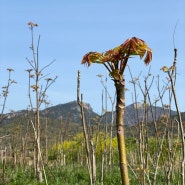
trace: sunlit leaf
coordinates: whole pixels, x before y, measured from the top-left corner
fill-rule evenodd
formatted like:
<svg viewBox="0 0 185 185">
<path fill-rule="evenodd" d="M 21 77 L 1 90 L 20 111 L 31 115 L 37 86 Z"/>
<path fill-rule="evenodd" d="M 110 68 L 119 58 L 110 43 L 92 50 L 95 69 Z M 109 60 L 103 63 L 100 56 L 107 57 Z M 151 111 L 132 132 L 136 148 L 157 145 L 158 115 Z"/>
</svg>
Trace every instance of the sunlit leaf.
<svg viewBox="0 0 185 185">
<path fill-rule="evenodd" d="M 135 56 L 135 55 L 140 57 L 140 59 L 144 59 L 145 64 L 149 64 L 151 62 L 152 58 L 152 51 L 143 40 L 135 37 L 130 38 L 132 39 L 127 39 L 124 43 L 114 48 L 103 53 L 94 52 L 90 52 L 85 55 L 84 56 L 81 63 L 83 64 L 87 64 L 89 66 L 93 63 L 97 63 L 104 64 L 105 66 L 109 71 L 111 76 L 115 79 L 121 78 L 118 76 L 121 75 L 122 75 L 127 64 L 128 59 L 133 56 Z"/>
<path fill-rule="evenodd" d="M 170 69 L 166 66 L 164 66 L 160 69 L 164 72 L 168 72 Z"/>
<path fill-rule="evenodd" d="M 83 64 L 87 64 L 89 67 L 91 64 L 92 63 L 102 63 L 102 61 L 101 61 L 103 57 L 104 56 L 100 53 L 96 52 L 90 52 L 86 54 L 83 58 L 81 63 Z"/>
</svg>

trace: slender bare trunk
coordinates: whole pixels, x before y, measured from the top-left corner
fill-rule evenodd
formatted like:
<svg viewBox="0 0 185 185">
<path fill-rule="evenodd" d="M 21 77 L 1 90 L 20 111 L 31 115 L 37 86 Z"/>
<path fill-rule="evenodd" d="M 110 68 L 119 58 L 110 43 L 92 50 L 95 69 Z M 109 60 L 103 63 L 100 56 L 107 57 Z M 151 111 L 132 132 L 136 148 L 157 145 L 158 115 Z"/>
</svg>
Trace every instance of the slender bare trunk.
<svg viewBox="0 0 185 185">
<path fill-rule="evenodd" d="M 40 143 L 40 115 L 38 110 L 37 112 L 37 136 L 36 140 L 37 138 L 36 145 L 36 165 L 37 175 L 39 182 L 42 182 L 43 181 L 42 170 L 42 164 L 41 157 L 39 152 L 41 148 Z"/>
<path fill-rule="evenodd" d="M 181 179 L 181 185 L 184 185 L 185 184 L 184 179 L 185 173 L 184 175 L 185 171 L 185 143 L 184 134 L 184 130 L 181 114 L 178 104 L 175 88 L 175 86 L 174 73 L 176 69 L 177 54 L 177 50 L 178 49 L 174 48 L 174 59 L 172 71 L 171 75 L 169 70 L 168 75 L 169 76 L 172 90 L 173 97 L 175 102 L 175 106 L 177 111 L 178 121 L 180 129 L 181 141 L 182 154 L 181 159 L 181 166 L 180 164 L 181 169 L 180 173 Z"/>
<path fill-rule="evenodd" d="M 125 142 L 124 127 L 124 111 L 125 105 L 124 88 L 124 80 L 121 82 L 119 82 L 115 80 L 115 84 L 117 97 L 116 106 L 116 116 L 117 134 L 118 146 L 120 162 L 120 168 L 122 185 L 129 185 L 128 169 L 127 165 L 126 152 Z"/>
<path fill-rule="evenodd" d="M 181 178 L 181 185 L 184 185 L 185 184 L 184 179 L 184 175 L 185 169 L 184 164 L 185 166 L 185 146 L 184 131 L 183 124 L 180 111 L 179 108 L 176 95 L 174 84 L 172 77 L 170 76 L 171 83 L 172 87 L 172 92 L 174 97 L 175 103 L 176 108 L 178 117 L 178 121 L 180 129 L 181 141 L 182 152 L 181 165 L 181 174 L 180 172 Z"/>
<path fill-rule="evenodd" d="M 6 159 L 7 151 L 6 146 L 5 148 L 2 155 L 2 179 L 3 185 L 7 184 L 6 183 Z"/>
<path fill-rule="evenodd" d="M 104 156 L 104 152 L 102 152 L 101 166 L 101 177 L 100 182 L 101 180 L 101 185 L 103 185 L 104 175 L 104 163 L 105 157 Z"/>
<path fill-rule="evenodd" d="M 87 129 L 86 125 L 84 112 L 83 101 L 83 96 L 81 93 L 81 99 L 80 96 L 80 71 L 78 71 L 77 86 L 77 103 L 78 103 L 80 107 L 81 117 L 83 130 L 85 142 L 86 153 L 87 163 L 89 175 L 90 181 L 90 185 L 93 185 L 93 179 L 92 170 L 91 157 L 90 153 L 89 138 L 87 133 Z"/>
<path fill-rule="evenodd" d="M 92 158 L 92 178 L 93 184 L 96 184 L 96 160 L 95 151 L 95 147 L 93 141 L 94 140 L 91 140 L 91 144 Z"/>
<path fill-rule="evenodd" d="M 111 169 L 112 163 L 112 144 L 113 132 L 114 118 L 114 103 L 112 103 L 111 119 L 110 132 L 110 138 L 109 153 L 109 159 L 108 166 L 109 164 L 109 169 Z"/>
</svg>

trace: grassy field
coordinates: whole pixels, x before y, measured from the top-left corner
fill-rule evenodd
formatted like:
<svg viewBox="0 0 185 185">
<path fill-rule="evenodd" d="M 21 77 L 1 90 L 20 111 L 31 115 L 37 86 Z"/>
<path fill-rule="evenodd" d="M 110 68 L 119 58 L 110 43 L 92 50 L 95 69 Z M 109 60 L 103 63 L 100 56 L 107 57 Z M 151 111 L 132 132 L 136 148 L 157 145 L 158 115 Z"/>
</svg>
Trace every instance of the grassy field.
<svg viewBox="0 0 185 185">
<path fill-rule="evenodd" d="M 84 166 L 75 164 L 77 165 L 59 166 L 55 165 L 48 167 L 46 167 L 46 171 L 47 181 L 49 185 L 88 185 L 89 183 L 89 178 L 87 170 Z M 10 166 L 5 169 L 4 179 L 3 177 L 2 170 L 1 173 L 0 184 L 5 185 L 42 185 L 46 184 L 45 182 L 41 183 L 39 183 L 35 177 L 33 168 L 29 167 L 19 167 L 11 168 Z M 104 179 L 103 184 L 106 185 L 117 185 L 121 184 L 120 180 L 120 176 L 119 167 L 117 166 L 113 166 L 112 170 L 107 170 L 104 175 Z M 167 184 L 167 180 L 165 176 L 164 171 L 162 171 L 158 174 L 157 179 L 157 185 L 162 185 Z M 138 180 L 130 170 L 129 176 L 130 178 L 130 183 L 131 185 L 135 185 L 140 184 Z M 97 170 L 97 176 L 96 185 L 100 185 L 101 183 L 101 172 L 99 167 Z M 178 175 L 175 175 L 172 179 L 171 184 L 178 184 Z M 153 184 L 152 182 L 152 178 L 148 181 L 148 183 L 146 179 L 147 184 Z M 2 163 L 1 165 L 1 170 L 2 168 Z"/>
</svg>

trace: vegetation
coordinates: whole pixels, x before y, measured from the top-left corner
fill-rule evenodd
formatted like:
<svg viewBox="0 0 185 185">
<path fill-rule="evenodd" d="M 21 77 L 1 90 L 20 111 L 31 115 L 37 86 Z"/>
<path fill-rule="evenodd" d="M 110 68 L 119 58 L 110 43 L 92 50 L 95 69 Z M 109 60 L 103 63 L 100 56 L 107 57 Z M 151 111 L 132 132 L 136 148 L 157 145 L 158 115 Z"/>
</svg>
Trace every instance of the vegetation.
<svg viewBox="0 0 185 185">
<path fill-rule="evenodd" d="M 154 77 L 150 72 L 142 79 L 139 77 L 134 77 L 130 68 L 127 64 L 129 57 L 133 55 L 138 55 L 145 58 L 145 63 L 149 63 L 151 59 L 151 51 L 142 40 L 134 37 L 126 41 L 124 44 L 104 53 L 91 52 L 84 56 L 82 63 L 86 63 L 89 65 L 94 62 L 103 64 L 109 72 L 115 84 L 117 94 L 116 98 L 109 97 L 109 90 L 107 87 L 102 75 L 98 75 L 101 79 L 102 87 L 105 91 L 103 97 L 107 102 L 109 99 L 112 106 L 112 111 L 105 110 L 103 115 L 100 116 L 90 111 L 90 107 L 83 101 L 83 94 L 80 94 L 80 72 L 78 72 L 77 83 L 77 101 L 71 103 L 75 112 L 75 120 L 72 116 L 72 110 L 62 112 L 65 114 L 65 119 L 61 119 L 61 106 L 52 107 L 48 108 L 47 95 L 47 90 L 54 82 L 56 78 L 52 79 L 43 74 L 44 69 L 50 66 L 53 62 L 41 68 L 40 69 L 38 53 L 40 37 L 35 51 L 33 39 L 33 29 L 39 25 L 30 22 L 29 26 L 31 30 L 32 45 L 31 43 L 32 59 L 27 59 L 31 68 L 27 70 L 28 74 L 28 91 L 30 103 L 27 110 L 4 114 L 4 109 L 11 85 L 16 82 L 11 79 L 11 75 L 12 69 L 8 69 L 8 84 L 2 87 L 1 99 L 2 109 L 0 116 L 0 184 L 5 185 L 28 185 L 45 184 L 68 185 L 82 185 L 86 184 L 99 185 L 137 184 L 140 185 L 168 185 L 179 184 L 184 185 L 184 169 L 185 157 L 184 134 L 184 115 L 179 110 L 175 87 L 176 77 L 177 49 L 174 47 L 174 61 L 172 66 L 164 66 L 160 69 L 166 74 L 166 81 L 161 85 L 161 81 L 159 77 Z M 124 79 L 123 74 L 126 64 L 130 72 L 130 82 L 133 86 L 133 101 L 132 110 L 131 119 L 127 118 L 127 125 L 123 124 L 123 117 L 124 101 Z M 156 83 L 156 99 L 152 100 L 150 93 L 152 88 Z M 137 94 L 142 94 L 143 98 L 143 102 L 138 104 Z M 169 102 L 164 104 L 163 99 L 166 94 L 169 98 Z M 114 98 L 116 100 L 117 114 L 116 121 L 114 108 L 115 104 Z M 174 101 L 176 108 L 174 112 L 170 110 Z M 46 109 L 41 110 L 41 104 L 45 105 Z M 122 172 L 122 180 L 120 177 L 120 165 Z M 101 107 L 106 107 L 103 102 Z"/>
<path fill-rule="evenodd" d="M 82 64 L 86 64 L 86 62 L 89 67 L 91 63 L 96 63 L 103 64 L 109 72 L 109 74 L 112 78 L 113 79 L 116 90 L 116 117 L 117 135 L 119 152 L 120 164 L 120 170 L 121 174 L 122 182 L 123 185 L 128 185 L 129 183 L 127 164 L 126 153 L 125 149 L 124 122 L 125 96 L 125 86 L 124 71 L 127 65 L 128 59 L 132 56 L 138 55 L 141 59 L 145 56 L 144 62 L 147 64 L 152 60 L 152 52 L 150 48 L 148 47 L 144 41 L 135 37 L 134 37 L 130 39 L 127 39 L 124 43 L 119 46 L 104 53 L 92 52 L 87 53 L 83 58 L 82 60 Z"/>
<path fill-rule="evenodd" d="M 89 184 L 89 176 L 85 166 L 80 164 L 83 161 L 79 161 L 79 152 L 82 145 L 79 145 L 79 141 L 76 141 L 76 137 L 71 141 L 66 142 L 58 147 L 58 149 L 54 146 L 50 151 L 49 158 L 50 162 L 51 163 L 45 166 L 48 180 L 48 184 L 53 184 L 57 185 L 64 184 L 68 185 L 75 184 Z M 5 179 L 6 183 L 14 185 L 23 184 L 46 184 L 44 183 L 39 183 L 36 178 L 33 170 L 32 166 L 22 166 L 16 165 L 16 167 L 12 167 L 11 163 L 9 163 L 6 168 Z M 107 171 L 104 175 L 104 184 L 114 184 L 112 185 L 120 184 L 120 178 L 118 162 L 117 140 L 116 136 L 113 140 L 113 163 L 111 169 L 107 169 Z M 138 160 L 137 153 L 137 144 L 135 138 L 129 138 L 131 139 L 126 139 L 127 147 L 128 159 L 128 164 L 133 164 L 134 160 Z M 130 184 L 140 184 L 140 176 L 136 176 L 136 174 L 140 174 L 141 170 L 139 166 L 135 164 L 135 166 L 129 167 L 129 172 Z M 167 181 L 163 165 L 162 157 L 159 162 L 160 168 L 157 177 L 157 184 L 167 184 L 166 181 Z M 59 149 L 64 148 L 63 153 L 67 154 L 65 164 L 59 163 L 59 158 L 57 159 L 57 150 L 61 150 Z M 156 142 L 154 137 L 149 140 L 150 146 L 150 154 L 155 156 L 156 148 Z M 97 147 L 97 163 L 101 165 L 101 160 L 102 142 Z M 97 178 L 96 185 L 101 184 L 101 166 L 97 164 Z M 177 172 L 175 172 L 172 179 L 171 179 L 170 183 L 174 184 L 178 184 L 179 176 Z M 164 158 L 168 158 L 168 152 L 167 147 L 168 143 L 164 143 L 163 149 L 162 150 Z M 154 168 L 151 161 L 150 168 L 150 178 L 152 181 Z M 77 136 L 79 140 L 83 140 L 83 134 Z M 177 157 L 174 162 L 178 163 L 178 158 L 180 154 L 175 156 Z M 83 155 L 84 164 L 85 162 L 85 151 Z M 177 151 L 180 152 L 180 148 L 178 145 Z M 1 178 L 1 184 L 3 184 L 3 178 Z M 2 163 L 1 168 L 2 170 Z"/>
</svg>

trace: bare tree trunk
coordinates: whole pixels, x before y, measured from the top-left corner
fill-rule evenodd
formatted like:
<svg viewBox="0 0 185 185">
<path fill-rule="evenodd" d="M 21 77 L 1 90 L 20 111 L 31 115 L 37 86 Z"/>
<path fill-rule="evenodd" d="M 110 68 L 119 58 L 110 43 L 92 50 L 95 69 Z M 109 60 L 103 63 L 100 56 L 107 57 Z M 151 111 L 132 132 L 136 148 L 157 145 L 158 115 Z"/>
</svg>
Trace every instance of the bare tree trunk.
<svg viewBox="0 0 185 185">
<path fill-rule="evenodd" d="M 44 137 L 43 135 L 44 138 L 45 146 L 43 158 L 43 161 L 46 165 L 48 162 L 48 120 L 49 118 L 48 117 L 49 111 L 47 110 L 45 110 L 45 126 Z M 45 102 L 45 106 L 46 104 L 45 108 L 47 109 L 49 107 L 47 105 L 50 103 Z"/>
<path fill-rule="evenodd" d="M 109 159 L 108 166 L 109 164 L 109 169 L 111 169 L 112 163 L 112 145 L 113 131 L 114 117 L 114 108 L 113 107 L 114 103 L 112 103 L 111 118 L 110 133 L 110 138 L 109 153 Z"/>
<path fill-rule="evenodd" d="M 177 111 L 178 119 L 178 123 L 180 127 L 181 141 L 182 154 L 181 163 L 181 185 L 184 185 L 185 184 L 184 179 L 184 175 L 185 169 L 184 164 L 185 166 L 185 146 L 184 131 L 183 124 L 180 111 L 179 108 L 176 95 L 174 84 L 172 77 L 170 75 L 170 79 L 172 84 L 171 83 L 172 87 L 172 90 L 175 102 L 176 109 Z"/>
<path fill-rule="evenodd" d="M 42 170 L 42 164 L 40 152 L 39 152 L 41 148 L 40 143 L 40 114 L 38 109 L 36 114 L 37 116 L 36 121 L 37 119 L 36 124 L 37 128 L 36 133 L 37 131 L 36 144 L 36 165 L 37 175 L 39 182 L 42 182 L 43 181 Z"/>
<path fill-rule="evenodd" d="M 95 151 L 95 147 L 93 141 L 94 140 L 91 140 L 91 144 L 92 158 L 92 178 L 93 184 L 96 184 L 96 160 Z"/>
<path fill-rule="evenodd" d="M 121 175 L 122 185 L 129 185 L 128 169 L 127 165 L 126 152 L 125 142 L 124 127 L 124 111 L 125 105 L 124 88 L 124 79 L 122 82 L 118 81 L 115 80 L 115 84 L 117 97 L 116 106 L 116 116 L 117 134 L 118 146 L 120 162 L 120 169 Z"/>
<path fill-rule="evenodd" d="M 7 150 L 5 146 L 5 150 L 3 152 L 2 164 L 3 164 L 2 170 L 3 172 L 2 177 L 3 185 L 7 184 L 6 183 L 6 177 L 5 179 L 6 175 L 5 171 L 6 167 L 6 160 Z"/>
<path fill-rule="evenodd" d="M 103 183 L 104 177 L 104 163 L 105 157 L 104 156 L 104 152 L 102 152 L 101 166 L 101 177 L 100 182 L 101 180 L 101 185 L 105 184 Z"/>
<path fill-rule="evenodd" d="M 48 161 L 48 119 L 46 116 L 46 121 L 45 124 L 46 124 L 45 127 L 46 125 L 45 130 L 45 162 L 47 165 Z"/>
<path fill-rule="evenodd" d="M 177 120 L 179 124 L 180 129 L 181 141 L 181 147 L 182 151 L 181 162 L 180 166 L 181 168 L 180 174 L 181 178 L 181 185 L 184 185 L 185 184 L 184 179 L 185 181 L 184 177 L 185 169 L 184 164 L 185 166 L 185 143 L 184 134 L 184 130 L 181 114 L 178 104 L 175 88 L 175 86 L 174 73 L 176 69 L 177 54 L 177 50 L 178 49 L 174 48 L 174 60 L 173 65 L 171 71 L 172 69 L 172 72 L 168 71 L 168 77 L 169 75 L 172 91 L 173 97 L 175 102 L 175 106 L 177 111 L 178 120 Z"/>
<path fill-rule="evenodd" d="M 88 169 L 90 181 L 90 185 L 93 185 L 92 167 L 91 160 L 90 148 L 89 143 L 89 137 L 88 137 L 86 125 L 84 112 L 83 103 L 83 96 L 81 93 L 81 99 L 80 96 L 80 71 L 78 71 L 77 86 L 77 101 L 80 107 L 81 117 L 82 122 L 83 130 L 85 141 L 86 154 L 87 162 Z"/>
</svg>

